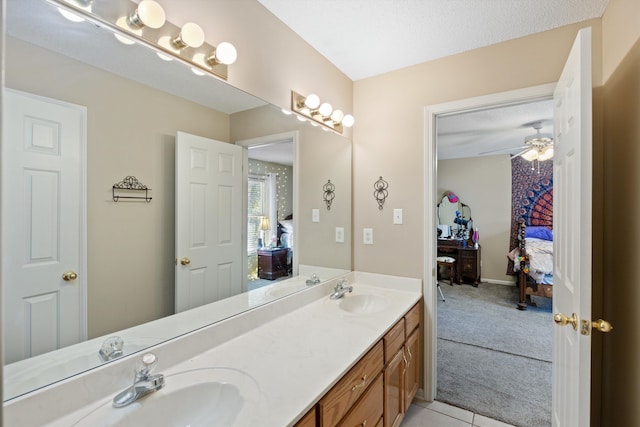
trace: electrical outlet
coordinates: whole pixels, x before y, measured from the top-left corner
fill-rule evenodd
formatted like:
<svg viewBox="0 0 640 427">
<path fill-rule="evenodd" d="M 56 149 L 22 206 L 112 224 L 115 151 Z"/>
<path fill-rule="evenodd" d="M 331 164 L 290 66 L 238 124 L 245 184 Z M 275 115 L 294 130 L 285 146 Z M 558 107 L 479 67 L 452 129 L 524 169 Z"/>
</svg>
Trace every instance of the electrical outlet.
<svg viewBox="0 0 640 427">
<path fill-rule="evenodd" d="M 335 232 L 335 239 L 336 243 L 344 243 L 344 228 L 342 227 L 336 227 Z"/>
<path fill-rule="evenodd" d="M 320 222 L 320 216 L 319 209 L 312 209 L 312 222 L 316 222 L 314 223 Z"/>
<path fill-rule="evenodd" d="M 401 209 L 394 209 L 393 212 L 393 224 L 402 224 L 403 222 L 403 210 Z"/>
<path fill-rule="evenodd" d="M 373 230 L 370 228 L 366 228 L 364 229 L 363 230 L 363 243 L 372 245 L 373 243 Z"/>
</svg>

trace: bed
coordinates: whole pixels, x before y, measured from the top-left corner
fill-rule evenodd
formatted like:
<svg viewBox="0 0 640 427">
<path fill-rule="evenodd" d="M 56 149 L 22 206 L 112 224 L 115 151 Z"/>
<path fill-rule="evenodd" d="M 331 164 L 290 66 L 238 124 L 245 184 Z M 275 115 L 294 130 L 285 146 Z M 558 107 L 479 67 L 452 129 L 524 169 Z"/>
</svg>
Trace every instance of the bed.
<svg viewBox="0 0 640 427">
<path fill-rule="evenodd" d="M 514 263 L 514 270 L 517 276 L 517 282 L 519 289 L 519 301 L 516 307 L 521 310 L 527 310 L 527 296 L 536 296 L 552 298 L 553 292 L 553 231 L 546 227 L 536 226 L 527 227 L 524 221 L 519 223 L 517 240 L 519 244 L 507 255 Z"/>
<path fill-rule="evenodd" d="M 278 222 L 277 235 L 277 243 L 278 247 L 285 248 L 289 249 L 287 257 L 288 271 L 290 274 L 292 270 L 293 246 L 294 241 L 293 236 L 293 219 L 292 215 L 288 215 L 285 219 Z"/>
</svg>

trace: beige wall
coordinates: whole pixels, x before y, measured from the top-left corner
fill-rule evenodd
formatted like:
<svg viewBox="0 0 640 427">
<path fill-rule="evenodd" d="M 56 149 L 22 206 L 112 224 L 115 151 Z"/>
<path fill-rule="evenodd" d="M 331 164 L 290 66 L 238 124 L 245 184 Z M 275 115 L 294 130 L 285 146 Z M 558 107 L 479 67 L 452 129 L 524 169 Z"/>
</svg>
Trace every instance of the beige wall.
<svg viewBox="0 0 640 427">
<path fill-rule="evenodd" d="M 474 225 L 479 230 L 481 249 L 481 279 L 499 283 L 514 282 L 513 276 L 506 275 L 507 261 L 506 255 L 509 251 L 509 242 L 511 218 L 511 164 L 509 154 L 437 161 L 437 194 L 440 195 L 449 190 L 457 194 L 462 202 L 470 206 Z"/>
<path fill-rule="evenodd" d="M 173 23 L 179 25 L 192 21 L 201 25 L 205 32 L 207 42 L 215 45 L 222 41 L 231 41 L 238 49 L 238 59 L 229 69 L 228 82 L 237 87 L 280 107 L 290 108 L 290 91 L 295 90 L 302 94 L 317 93 L 321 99 L 329 101 L 333 106 L 347 112 L 353 112 L 352 89 L 354 83 L 331 63 L 270 13 L 256 0 L 183 0 L 162 3 L 168 18 Z"/>
<path fill-rule="evenodd" d="M 179 130 L 219 140 L 229 141 L 229 116 L 122 78 L 12 38 L 7 38 L 7 87 L 86 106 L 88 114 L 87 147 L 88 326 L 89 338 L 95 337 L 171 314 L 174 310 L 174 168 L 175 134 Z M 151 189 L 151 203 L 113 202 L 111 186 L 128 175 L 134 175 Z"/>
<path fill-rule="evenodd" d="M 423 248 L 423 217 L 424 195 L 423 175 L 432 173 L 424 170 L 424 106 L 554 82 L 559 76 L 578 29 L 591 25 L 593 29 L 594 61 L 594 81 L 601 79 L 600 52 L 601 39 L 600 20 L 593 20 L 582 24 L 569 26 L 429 62 L 356 82 L 354 86 L 355 114 L 358 121 L 354 131 L 354 236 L 360 236 L 364 227 L 373 227 L 375 245 L 363 245 L 360 239 L 354 238 L 354 268 L 360 270 L 422 278 L 424 273 Z M 389 197 L 384 211 L 378 213 L 371 192 L 373 183 L 381 174 L 389 183 Z M 405 224 L 399 227 L 392 225 L 392 208 L 404 208 Z M 546 53 L 541 61 L 540 52 Z"/>
<path fill-rule="evenodd" d="M 629 0 L 611 1 L 603 20 L 605 48 L 613 53 L 605 55 L 605 74 L 610 74 L 603 89 L 604 147 L 604 268 L 605 272 L 603 317 L 612 322 L 616 330 L 604 337 L 603 372 L 603 425 L 619 426 L 626 425 L 640 425 L 640 408 L 636 400 L 640 393 L 640 367 L 637 360 L 640 349 L 640 335 L 636 327 L 640 324 L 640 314 L 637 308 L 640 301 L 640 289 L 638 282 L 637 266 L 640 262 L 640 254 L 637 243 L 640 238 L 640 227 L 632 220 L 626 221 L 621 215 L 619 207 L 622 200 L 630 218 L 640 205 L 638 161 L 640 152 L 640 2 Z"/>
</svg>

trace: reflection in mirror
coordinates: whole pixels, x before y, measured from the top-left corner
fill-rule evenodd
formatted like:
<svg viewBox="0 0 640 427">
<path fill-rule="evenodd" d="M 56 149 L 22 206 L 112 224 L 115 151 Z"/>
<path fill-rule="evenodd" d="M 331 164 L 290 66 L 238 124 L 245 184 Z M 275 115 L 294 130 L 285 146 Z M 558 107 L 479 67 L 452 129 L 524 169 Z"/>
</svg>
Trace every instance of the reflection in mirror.
<svg viewBox="0 0 640 427">
<path fill-rule="evenodd" d="M 9 399 L 104 363 L 99 353 L 108 338 L 118 336 L 123 340 L 122 354 L 126 355 L 305 288 L 305 279 L 316 273 L 323 281 L 350 269 L 351 237 L 351 144 L 346 138 L 311 127 L 281 113 L 279 109 L 213 78 L 197 77 L 175 61 L 163 62 L 151 51 L 138 45 L 124 46 L 92 24 L 67 22 L 44 0 L 7 0 L 6 87 L 40 101 L 45 100 L 80 111 L 80 146 L 78 159 L 86 161 L 85 203 L 74 202 L 70 205 L 86 209 L 86 228 L 75 223 L 76 228 L 86 232 L 86 250 L 80 247 L 77 260 L 66 266 L 57 261 L 43 263 L 54 266 L 55 281 L 65 290 L 78 290 L 77 303 L 72 303 L 75 312 L 86 313 L 86 318 L 76 321 L 75 337 L 58 341 L 59 331 L 44 331 L 26 338 L 20 316 L 11 317 L 5 308 L 27 304 L 34 310 L 50 311 L 43 323 L 56 326 L 57 292 L 39 292 L 36 298 L 17 296 L 17 302 L 3 301 L 3 333 L 6 343 L 10 331 L 21 331 L 10 347 L 14 352 L 4 372 L 4 398 Z M 228 143 L 284 133 L 295 134 L 291 213 L 301 212 L 294 221 L 297 237 L 292 254 L 301 276 L 248 292 L 228 297 L 174 316 L 175 230 L 175 138 L 178 130 Z M 150 187 L 151 202 L 113 202 L 111 186 L 126 176 L 135 176 Z M 322 187 L 329 179 L 336 184 L 336 196 L 330 211 L 322 210 Z M 15 266 L 22 262 L 22 247 L 5 239 L 7 229 L 2 229 L 4 253 L 16 253 Z M 46 195 L 54 182 L 45 174 L 35 174 L 31 182 Z M 6 295 L 12 280 L 7 274 L 7 258 L 3 263 L 2 285 Z M 48 135 L 44 121 L 33 124 L 36 136 Z M 344 227 L 345 243 L 335 243 L 335 227 Z M 2 157 L 5 163 L 8 147 L 7 130 L 3 128 Z M 321 223 L 311 222 L 311 209 L 321 209 Z M 19 177 L 2 175 L 3 191 L 6 184 L 16 183 Z M 78 278 L 66 282 L 61 275 L 73 270 Z M 246 267 L 244 276 L 232 279 L 244 282 L 249 273 Z M 241 247 L 248 266 L 248 246 Z M 4 208 L 21 205 L 4 200 Z M 245 217 L 242 235 L 248 236 Z M 42 147 L 54 140 L 44 137 Z"/>
<path fill-rule="evenodd" d="M 458 196 L 452 191 L 446 191 L 443 195 L 437 206 L 438 232 L 438 238 L 444 239 L 446 238 L 469 239 L 469 232 L 473 227 L 473 221 L 471 215 L 471 208 L 467 205 L 461 202 Z"/>
</svg>

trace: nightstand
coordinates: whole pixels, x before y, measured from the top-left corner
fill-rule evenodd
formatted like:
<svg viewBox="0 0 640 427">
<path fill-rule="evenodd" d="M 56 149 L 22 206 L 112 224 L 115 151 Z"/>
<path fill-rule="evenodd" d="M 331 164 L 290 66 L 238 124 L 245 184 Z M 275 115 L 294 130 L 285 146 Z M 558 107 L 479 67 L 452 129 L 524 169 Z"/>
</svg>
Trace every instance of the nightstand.
<svg viewBox="0 0 640 427">
<path fill-rule="evenodd" d="M 288 275 L 288 265 L 287 261 L 289 248 L 274 248 L 272 249 L 264 248 L 257 251 L 258 257 L 258 277 L 261 279 L 275 280 L 274 279 Z"/>
</svg>

